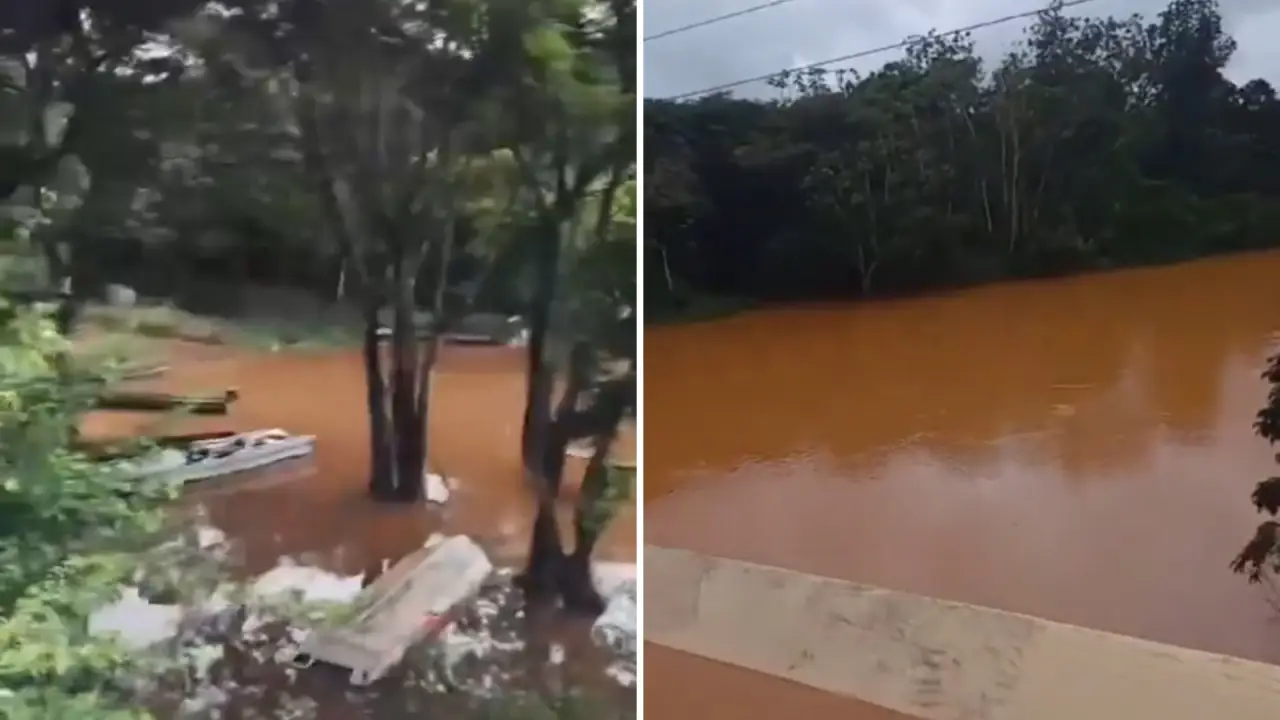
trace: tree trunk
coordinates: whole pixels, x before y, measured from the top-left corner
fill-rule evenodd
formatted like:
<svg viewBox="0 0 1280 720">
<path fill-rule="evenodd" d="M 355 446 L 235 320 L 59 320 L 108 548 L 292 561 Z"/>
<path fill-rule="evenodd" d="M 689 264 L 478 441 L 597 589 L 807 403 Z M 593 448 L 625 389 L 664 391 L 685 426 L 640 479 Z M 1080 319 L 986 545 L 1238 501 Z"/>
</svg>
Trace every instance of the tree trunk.
<svg viewBox="0 0 1280 720">
<path fill-rule="evenodd" d="M 521 586 L 529 597 L 536 600 L 553 600 L 560 592 L 565 557 L 556 521 L 556 507 L 563 479 L 566 447 L 574 439 L 569 431 L 569 419 L 586 384 L 587 374 L 581 363 L 570 369 L 568 381 L 553 416 L 550 409 L 550 390 L 553 380 L 550 372 L 544 369 L 546 393 L 542 397 L 543 404 L 538 412 L 536 431 L 531 434 L 533 464 L 526 466 L 537 496 L 538 509 L 532 533 L 526 570 L 521 578 Z M 581 356 L 584 350 L 576 348 L 575 356 Z"/>
<path fill-rule="evenodd" d="M 547 209 L 538 221 L 535 240 L 537 244 L 535 284 L 529 312 L 530 339 L 527 348 L 528 363 L 527 374 L 527 397 L 522 429 L 522 445 L 526 467 L 533 469 L 542 467 L 541 453 L 545 428 L 550 425 L 551 399 L 553 388 L 553 377 L 547 361 L 548 345 L 553 308 L 557 292 L 561 235 L 563 222 L 554 209 Z"/>
<path fill-rule="evenodd" d="M 526 476 L 533 487 L 537 498 L 537 514 L 534 522 L 526 569 L 518 581 L 528 598 L 545 601 L 555 596 L 559 569 L 563 554 L 556 523 L 555 506 L 558 487 L 553 489 L 548 471 L 553 470 L 549 435 L 552 431 L 551 404 L 553 380 L 546 358 L 552 304 L 554 300 L 559 252 L 559 223 L 549 217 L 544 217 L 537 227 L 538 238 L 536 283 L 530 307 L 530 338 L 527 347 L 527 377 L 526 402 L 522 426 L 521 447 Z"/>
<path fill-rule="evenodd" d="M 566 386 L 553 414 L 545 412 L 545 423 L 533 439 L 538 465 L 530 470 L 538 499 L 538 511 L 533 530 L 527 567 L 520 579 L 520 584 L 528 597 L 536 601 L 547 601 L 562 596 L 566 607 L 574 606 L 580 611 L 599 611 L 578 582 L 582 578 L 572 567 L 575 558 L 564 553 L 556 521 L 556 506 L 562 484 L 568 444 L 583 437 L 584 415 L 577 409 L 578 401 L 589 384 L 592 361 L 590 346 L 579 341 L 572 350 Z M 586 588 L 592 585 L 588 571 Z"/>
<path fill-rule="evenodd" d="M 418 414 L 418 343 L 414 318 L 414 287 L 413 264 L 403 258 L 396 265 L 396 293 L 393 306 L 391 406 L 395 470 L 393 499 L 400 502 L 414 502 L 422 499 L 425 445 L 425 428 Z"/>
<path fill-rule="evenodd" d="M 557 429 L 552 417 L 553 376 L 547 360 L 547 347 L 556 288 L 560 249 L 560 222 L 548 212 L 541 219 L 537 227 L 536 281 L 530 307 L 530 337 L 527 349 L 527 393 L 521 441 L 525 472 L 537 496 L 537 513 L 532 530 L 527 566 L 518 582 L 528 598 L 540 603 L 556 598 L 560 571 L 564 556 L 556 521 L 556 503 L 563 464 L 563 444 L 558 459 L 555 454 L 556 438 L 552 437 Z M 566 395 L 574 388 L 566 388 Z"/>
<path fill-rule="evenodd" d="M 562 570 L 561 587 L 566 609 L 585 614 L 597 614 L 603 611 L 605 604 L 595 587 L 591 571 L 591 558 L 596 544 L 610 518 L 604 514 L 612 509 L 600 507 L 608 488 L 609 473 L 608 462 L 623 414 L 623 404 L 612 402 L 601 419 L 601 432 L 596 436 L 594 451 L 586 469 L 574 516 L 575 545 L 572 554 L 567 558 Z"/>
<path fill-rule="evenodd" d="M 429 335 L 419 353 L 419 365 L 416 371 L 417 383 L 415 399 L 417 434 L 423 438 L 422 455 L 422 471 L 426 470 L 429 449 L 428 430 L 431 394 L 433 389 L 433 371 L 439 357 L 443 334 L 448 331 L 450 325 L 445 316 L 445 302 L 449 278 L 449 267 L 451 262 L 455 230 L 454 222 L 450 221 L 446 225 L 440 244 L 436 279 L 431 306 L 431 326 Z"/>
<path fill-rule="evenodd" d="M 556 520 L 555 501 L 543 493 L 538 498 L 537 511 L 533 525 L 529 552 L 525 570 L 517 579 L 517 583 L 530 601 L 537 603 L 550 602 L 557 597 L 562 564 L 565 557 Z"/>
<path fill-rule="evenodd" d="M 395 481 L 392 463 L 390 420 L 387 415 L 386 398 L 386 381 L 383 375 L 380 348 L 380 340 L 378 334 L 382 304 L 378 299 L 371 297 L 365 305 L 364 319 L 363 356 L 367 394 L 366 399 L 370 425 L 370 469 L 369 492 L 376 500 L 394 500 Z"/>
</svg>

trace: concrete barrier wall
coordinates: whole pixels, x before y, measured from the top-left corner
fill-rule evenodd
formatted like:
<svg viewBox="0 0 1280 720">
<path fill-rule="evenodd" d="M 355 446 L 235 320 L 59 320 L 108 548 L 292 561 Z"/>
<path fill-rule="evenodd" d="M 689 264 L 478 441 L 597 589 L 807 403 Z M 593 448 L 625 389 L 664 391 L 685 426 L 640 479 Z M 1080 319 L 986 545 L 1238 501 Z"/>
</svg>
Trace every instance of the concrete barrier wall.
<svg viewBox="0 0 1280 720">
<path fill-rule="evenodd" d="M 1160 644 L 1021 615 L 674 549 L 645 546 L 645 641 L 864 700 L 929 720 L 1205 720 L 1214 716 L 1234 720 L 1280 720 L 1280 667 Z"/>
</svg>

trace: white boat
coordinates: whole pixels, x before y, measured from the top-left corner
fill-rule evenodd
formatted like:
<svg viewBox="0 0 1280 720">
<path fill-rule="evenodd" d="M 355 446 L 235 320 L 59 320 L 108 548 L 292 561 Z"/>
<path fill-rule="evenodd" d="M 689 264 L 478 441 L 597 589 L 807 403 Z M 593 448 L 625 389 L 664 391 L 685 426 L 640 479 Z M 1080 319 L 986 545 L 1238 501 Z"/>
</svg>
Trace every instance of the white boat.
<svg viewBox="0 0 1280 720">
<path fill-rule="evenodd" d="M 310 456 L 314 453 L 316 437 L 311 435 L 294 435 L 277 428 L 236 434 L 228 437 L 193 442 L 184 449 L 164 448 L 140 460 L 129 462 L 131 472 L 139 476 L 162 478 L 176 484 L 186 484 L 256 469 L 288 460 Z"/>
</svg>

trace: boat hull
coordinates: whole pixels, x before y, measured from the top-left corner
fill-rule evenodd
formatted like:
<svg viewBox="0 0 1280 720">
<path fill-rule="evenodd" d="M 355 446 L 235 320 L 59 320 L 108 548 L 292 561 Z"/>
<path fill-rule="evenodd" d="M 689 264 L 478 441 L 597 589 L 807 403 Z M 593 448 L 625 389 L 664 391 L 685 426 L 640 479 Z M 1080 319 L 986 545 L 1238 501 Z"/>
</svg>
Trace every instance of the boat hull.
<svg viewBox="0 0 1280 720">
<path fill-rule="evenodd" d="M 176 485 L 186 485 L 263 468 L 290 460 L 309 457 L 314 454 L 316 436 L 305 435 L 289 437 L 259 446 L 245 447 L 223 457 L 210 456 L 190 463 L 184 450 L 168 449 L 162 450 L 135 464 L 131 471 L 138 477 L 157 478 Z"/>
</svg>

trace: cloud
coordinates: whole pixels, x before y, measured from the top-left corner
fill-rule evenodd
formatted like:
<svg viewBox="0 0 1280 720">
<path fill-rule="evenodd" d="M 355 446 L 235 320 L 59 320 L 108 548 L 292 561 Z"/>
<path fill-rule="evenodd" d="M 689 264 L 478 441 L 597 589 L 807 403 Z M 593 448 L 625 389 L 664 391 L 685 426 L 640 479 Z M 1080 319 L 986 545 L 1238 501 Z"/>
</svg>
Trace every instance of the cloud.
<svg viewBox="0 0 1280 720">
<path fill-rule="evenodd" d="M 782 5 L 644 44 L 645 95 L 663 97 L 765 74 L 801 64 L 798 59 L 813 62 L 890 44 L 931 29 L 944 31 L 1031 10 L 1048 4 L 1043 0 L 796 0 Z M 1228 71 L 1235 80 L 1280 75 L 1280 44 L 1273 39 L 1280 34 L 1280 3 L 1275 0 L 1220 0 L 1228 31 L 1240 45 Z M 649 35 L 758 4 L 760 0 L 643 0 L 644 34 Z M 1136 13 L 1152 18 L 1167 5 L 1167 0 L 1098 0 L 1067 11 L 1072 14 L 1126 16 Z M 1020 37 L 1029 21 L 1018 20 L 974 32 L 978 53 L 994 59 Z M 892 51 L 844 64 L 865 71 L 896 57 Z M 765 95 L 772 91 L 762 81 L 735 90 L 743 94 Z"/>
</svg>

